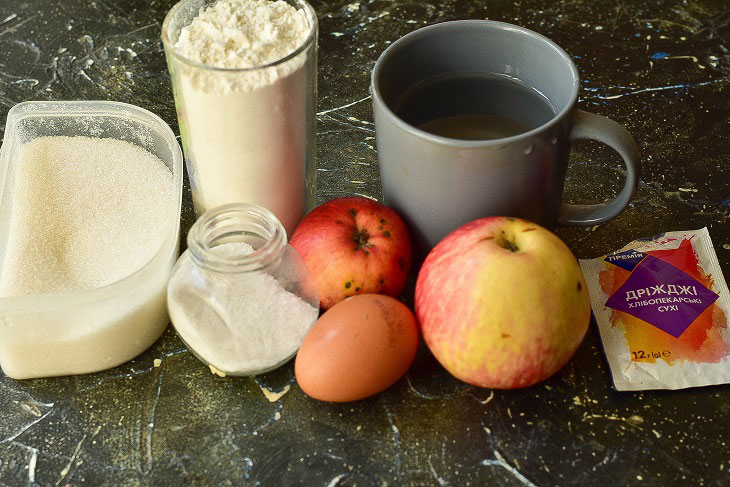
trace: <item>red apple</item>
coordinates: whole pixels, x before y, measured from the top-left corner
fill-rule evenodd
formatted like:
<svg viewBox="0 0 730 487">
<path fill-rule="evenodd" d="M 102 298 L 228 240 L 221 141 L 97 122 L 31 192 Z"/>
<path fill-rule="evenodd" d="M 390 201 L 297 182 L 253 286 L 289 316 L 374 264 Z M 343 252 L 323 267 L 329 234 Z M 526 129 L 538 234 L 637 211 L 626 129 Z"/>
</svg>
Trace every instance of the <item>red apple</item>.
<svg viewBox="0 0 730 487">
<path fill-rule="evenodd" d="M 458 228 L 436 245 L 426 258 L 417 279 L 415 294 L 415 309 L 425 342 L 436 358 L 451 374 L 465 382 L 482 387 L 509 389 L 529 386 L 549 377 L 565 365 L 583 340 L 590 318 L 590 305 L 586 284 L 576 259 L 566 245 L 555 235 L 539 225 L 520 219 L 504 217 L 491 217 L 477 220 Z"/>
<path fill-rule="evenodd" d="M 321 205 L 305 216 L 291 236 L 290 244 L 304 259 L 315 281 L 322 309 L 327 309 L 345 298 L 356 294 L 373 293 L 397 296 L 404 288 L 410 271 L 412 254 L 410 238 L 404 222 L 396 212 L 380 203 L 369 199 L 352 197 L 331 200 Z"/>
</svg>

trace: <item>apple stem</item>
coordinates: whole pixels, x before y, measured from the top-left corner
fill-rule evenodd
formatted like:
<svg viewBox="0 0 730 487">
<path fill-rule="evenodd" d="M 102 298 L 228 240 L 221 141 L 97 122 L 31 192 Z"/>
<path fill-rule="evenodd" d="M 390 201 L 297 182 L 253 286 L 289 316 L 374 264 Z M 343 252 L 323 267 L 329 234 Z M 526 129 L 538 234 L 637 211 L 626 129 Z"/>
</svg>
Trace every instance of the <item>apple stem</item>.
<svg viewBox="0 0 730 487">
<path fill-rule="evenodd" d="M 512 252 L 516 252 L 519 251 L 519 247 L 502 232 L 502 233 L 497 240 L 497 244 L 502 247 Z"/>
<path fill-rule="evenodd" d="M 363 229 L 358 229 L 353 235 L 352 240 L 356 243 L 355 252 L 367 246 L 370 236 L 367 230 Z"/>
</svg>

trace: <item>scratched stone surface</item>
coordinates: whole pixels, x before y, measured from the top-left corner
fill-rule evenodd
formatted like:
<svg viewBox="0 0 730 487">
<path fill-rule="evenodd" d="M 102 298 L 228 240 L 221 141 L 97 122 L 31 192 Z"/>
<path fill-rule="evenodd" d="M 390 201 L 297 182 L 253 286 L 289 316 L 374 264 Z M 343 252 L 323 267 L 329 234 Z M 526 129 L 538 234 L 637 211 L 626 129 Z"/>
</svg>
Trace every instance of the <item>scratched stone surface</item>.
<svg viewBox="0 0 730 487">
<path fill-rule="evenodd" d="M 316 402 L 303 394 L 296 384 L 291 363 L 274 372 L 251 378 L 217 378 L 192 356 L 170 328 L 156 344 L 135 360 L 109 371 L 82 376 L 16 381 L 0 375 L 0 485 L 360 485 L 546 486 L 559 485 L 730 485 L 730 386 L 718 386 L 678 391 L 619 393 L 613 389 L 594 322 L 583 344 L 566 368 L 543 384 L 522 390 L 496 391 L 474 388 L 452 378 L 422 349 L 408 375 L 390 390 L 364 401 L 341 405 Z M 401 35 L 430 23 L 463 18 L 487 18 L 520 24 L 553 38 L 574 58 L 582 77 L 580 107 L 615 119 L 631 130 L 642 150 L 643 173 L 636 199 L 619 218 L 595 228 L 556 230 L 579 257 L 596 257 L 636 238 L 671 230 L 709 227 L 724 274 L 730 277 L 730 81 L 730 8 L 725 0 L 558 0 L 450 0 L 417 3 L 409 0 L 316 1 L 320 22 L 318 130 L 318 201 L 345 195 L 381 197 L 368 85 L 370 71 L 381 50 Z M 159 36 L 162 19 L 172 3 L 166 0 L 1 0 L 0 5 L 0 123 L 12 105 L 25 100 L 105 99 L 137 104 L 158 114 L 177 132 L 177 121 Z M 618 157 L 596 143 L 575 144 L 565 192 L 569 202 L 594 202 L 614 195 L 624 175 Z M 182 217 L 184 234 L 195 219 L 187 186 Z"/>
</svg>

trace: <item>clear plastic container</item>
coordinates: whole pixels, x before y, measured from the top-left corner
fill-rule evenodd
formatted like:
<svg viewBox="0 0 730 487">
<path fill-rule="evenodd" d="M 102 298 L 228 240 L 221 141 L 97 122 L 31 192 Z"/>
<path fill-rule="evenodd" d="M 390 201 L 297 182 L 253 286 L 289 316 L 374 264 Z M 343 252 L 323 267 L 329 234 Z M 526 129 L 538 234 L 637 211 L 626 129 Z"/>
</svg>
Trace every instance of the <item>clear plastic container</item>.
<svg viewBox="0 0 730 487">
<path fill-rule="evenodd" d="M 315 284 L 303 260 L 288 243 L 285 231 L 280 221 L 268 209 L 252 204 L 231 204 L 217 207 L 203 214 L 192 227 L 187 238 L 188 248 L 178 260 L 168 285 L 168 308 L 173 326 L 192 353 L 219 375 L 253 375 L 266 372 L 282 365 L 295 355 L 306 334 L 318 319 L 319 301 Z"/>
<path fill-rule="evenodd" d="M 169 219 L 163 244 L 148 262 L 130 276 L 103 287 L 76 291 L 0 298 L 0 365 L 7 376 L 17 379 L 87 373 L 110 368 L 132 359 L 150 346 L 163 332 L 168 322 L 165 299 L 166 284 L 179 251 L 179 233 L 182 190 L 182 155 L 174 134 L 164 121 L 149 111 L 128 104 L 103 101 L 75 101 L 71 102 L 26 102 L 18 104 L 9 111 L 0 157 L 0 273 L 5 257 L 12 204 L 13 183 L 20 147 L 34 138 L 46 136 L 78 136 L 108 137 L 129 141 L 159 157 L 172 172 L 177 197 L 166 211 Z"/>
<path fill-rule="evenodd" d="M 316 171 L 315 158 L 315 134 L 317 43 L 318 26 L 316 13 L 305 0 L 285 0 L 305 14 L 310 28 L 305 41 L 292 53 L 273 62 L 249 68 L 223 68 L 206 65 L 186 58 L 176 46 L 182 29 L 190 24 L 202 10 L 214 4 L 217 0 L 183 0 L 174 6 L 167 15 L 162 26 L 162 38 L 170 74 L 195 210 L 197 215 L 220 205 L 241 202 L 256 204 L 267 208 L 275 214 L 290 235 L 306 212 L 314 207 Z"/>
</svg>

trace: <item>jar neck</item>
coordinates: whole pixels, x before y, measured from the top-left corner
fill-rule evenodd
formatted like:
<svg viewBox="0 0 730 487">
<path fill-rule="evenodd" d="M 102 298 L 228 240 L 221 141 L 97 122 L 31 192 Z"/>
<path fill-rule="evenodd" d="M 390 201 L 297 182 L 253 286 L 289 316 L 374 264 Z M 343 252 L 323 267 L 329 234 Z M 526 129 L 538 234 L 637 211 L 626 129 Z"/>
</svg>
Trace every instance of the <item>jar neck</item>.
<svg viewBox="0 0 730 487">
<path fill-rule="evenodd" d="M 216 207 L 202 214 L 191 228 L 187 237 L 188 248 L 193 261 L 199 266 L 210 270 L 233 273 L 261 270 L 279 262 L 287 247 L 287 239 L 284 227 L 272 212 L 263 207 L 251 204 L 236 203 Z M 241 242 L 250 245 L 254 250 L 250 253 L 243 252 Z M 238 244 L 232 251 L 230 246 L 224 253 L 220 247 L 228 244 Z"/>
</svg>

